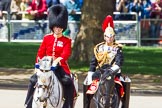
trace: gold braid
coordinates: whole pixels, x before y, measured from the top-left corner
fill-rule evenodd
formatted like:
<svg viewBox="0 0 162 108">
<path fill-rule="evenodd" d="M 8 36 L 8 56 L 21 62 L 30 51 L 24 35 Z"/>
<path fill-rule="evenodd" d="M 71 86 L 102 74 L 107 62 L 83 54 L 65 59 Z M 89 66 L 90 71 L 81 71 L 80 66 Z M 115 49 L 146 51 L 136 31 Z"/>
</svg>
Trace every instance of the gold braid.
<svg viewBox="0 0 162 108">
<path fill-rule="evenodd" d="M 106 61 L 108 53 L 107 51 L 100 53 L 98 51 L 98 46 L 101 46 L 99 45 L 106 43 L 104 42 L 97 44 L 94 48 L 94 53 L 97 60 L 99 64 L 99 66 L 102 66 Z M 97 66 L 97 68 L 98 68 L 98 67 Z"/>
<path fill-rule="evenodd" d="M 94 54 L 100 67 L 105 63 L 109 62 L 107 63 L 110 64 L 111 64 L 112 60 L 116 57 L 114 55 L 114 57 L 110 59 L 109 52 L 105 51 L 100 53 L 99 51 L 98 53 L 98 47 L 103 44 L 105 44 L 105 42 L 104 42 L 97 44 L 94 48 Z M 117 47 L 122 47 L 122 45 L 117 43 L 113 43 L 115 44 L 112 46 Z M 99 66 L 95 67 L 98 68 L 98 67 Z"/>
</svg>

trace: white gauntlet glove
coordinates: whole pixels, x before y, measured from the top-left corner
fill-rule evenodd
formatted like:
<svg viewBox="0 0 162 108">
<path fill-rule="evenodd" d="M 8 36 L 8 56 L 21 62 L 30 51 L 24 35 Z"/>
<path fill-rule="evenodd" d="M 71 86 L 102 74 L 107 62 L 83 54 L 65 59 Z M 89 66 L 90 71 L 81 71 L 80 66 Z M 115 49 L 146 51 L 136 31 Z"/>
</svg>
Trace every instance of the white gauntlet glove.
<svg viewBox="0 0 162 108">
<path fill-rule="evenodd" d="M 61 65 L 60 61 L 64 58 L 59 57 L 58 58 L 54 60 L 52 66 L 57 66 L 58 64 Z"/>
<path fill-rule="evenodd" d="M 84 85 L 90 85 L 92 82 L 92 75 L 95 73 L 91 71 L 89 71 L 85 80 L 84 81 Z"/>
<path fill-rule="evenodd" d="M 113 72 L 114 73 L 115 72 L 116 73 L 120 73 L 119 69 L 120 71 L 120 67 L 117 65 L 115 65 L 110 68 Z"/>
</svg>

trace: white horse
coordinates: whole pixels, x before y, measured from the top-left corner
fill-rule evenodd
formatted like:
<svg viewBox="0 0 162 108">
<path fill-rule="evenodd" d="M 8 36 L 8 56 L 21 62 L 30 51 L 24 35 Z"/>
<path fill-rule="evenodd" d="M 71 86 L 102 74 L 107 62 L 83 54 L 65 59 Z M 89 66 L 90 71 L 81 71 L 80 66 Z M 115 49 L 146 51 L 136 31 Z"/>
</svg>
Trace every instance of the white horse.
<svg viewBox="0 0 162 108">
<path fill-rule="evenodd" d="M 63 92 L 63 88 L 57 77 L 55 75 L 53 71 L 51 69 L 50 71 L 52 64 L 52 57 L 48 56 L 46 56 L 41 59 L 41 61 L 39 58 L 39 63 L 40 69 L 38 69 L 36 74 L 37 74 L 38 79 L 37 83 L 35 87 L 36 87 L 33 98 L 33 101 L 32 108 L 62 108 L 62 107 L 64 103 Z"/>
<path fill-rule="evenodd" d="M 35 87 L 36 87 L 33 97 L 33 99 L 32 108 L 62 108 L 65 100 L 63 96 L 63 89 L 62 85 L 51 69 L 52 64 L 53 60 L 51 56 L 46 56 L 41 59 L 38 60 L 39 65 L 39 69 L 38 69 L 36 74 L 37 74 L 38 79 L 37 83 Z M 75 78 L 73 74 L 72 77 L 73 75 L 72 79 L 73 78 L 76 91 L 78 94 L 78 80 L 76 76 Z M 74 101 L 74 106 L 75 104 L 77 98 L 75 98 Z"/>
</svg>

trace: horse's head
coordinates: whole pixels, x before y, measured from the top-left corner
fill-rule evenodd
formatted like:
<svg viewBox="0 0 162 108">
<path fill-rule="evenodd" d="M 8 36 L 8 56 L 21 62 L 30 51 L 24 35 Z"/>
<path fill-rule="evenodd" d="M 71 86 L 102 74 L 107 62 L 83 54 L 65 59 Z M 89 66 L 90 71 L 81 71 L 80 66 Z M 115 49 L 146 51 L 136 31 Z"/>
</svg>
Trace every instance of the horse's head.
<svg viewBox="0 0 162 108">
<path fill-rule="evenodd" d="M 45 56 L 41 59 L 38 58 L 39 69 L 42 71 L 46 71 L 45 72 L 47 71 L 47 73 L 50 69 L 51 71 L 52 61 L 53 63 L 53 58 L 50 56 Z"/>
<path fill-rule="evenodd" d="M 47 99 L 48 98 L 48 94 L 50 86 L 51 80 L 52 80 L 52 76 L 53 72 L 51 71 L 52 61 L 53 61 L 52 58 L 53 57 L 47 56 L 43 57 L 42 59 L 38 59 L 39 68 L 37 72 L 38 81 L 37 82 L 38 96 L 37 96 L 40 101 L 43 101 Z"/>
<path fill-rule="evenodd" d="M 100 72 L 101 74 L 99 86 L 97 91 L 94 95 L 92 101 L 91 99 L 90 107 L 95 108 L 111 108 L 109 107 L 114 108 L 118 108 L 119 103 L 119 99 L 118 94 L 115 88 L 115 85 L 114 78 L 116 74 L 116 72 L 111 72 L 113 71 L 108 68 L 105 69 L 100 69 Z"/>
<path fill-rule="evenodd" d="M 108 106 L 109 103 L 110 105 L 110 97 L 111 97 L 114 86 L 114 75 L 110 73 L 111 72 L 107 69 L 104 69 L 104 71 L 101 76 L 99 90 L 101 97 L 102 97 L 100 101 L 102 101 L 102 103 L 104 106 Z"/>
</svg>

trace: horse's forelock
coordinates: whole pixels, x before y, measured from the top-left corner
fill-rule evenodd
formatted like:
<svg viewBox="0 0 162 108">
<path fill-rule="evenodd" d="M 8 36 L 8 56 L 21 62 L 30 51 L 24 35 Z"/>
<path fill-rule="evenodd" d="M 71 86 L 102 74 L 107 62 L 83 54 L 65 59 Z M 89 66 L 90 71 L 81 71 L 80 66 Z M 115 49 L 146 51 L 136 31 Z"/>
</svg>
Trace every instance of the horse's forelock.
<svg viewBox="0 0 162 108">
<path fill-rule="evenodd" d="M 40 61 L 39 63 L 40 67 L 40 69 L 45 70 L 50 70 L 52 63 L 52 57 L 50 56 L 44 56 Z"/>
</svg>

